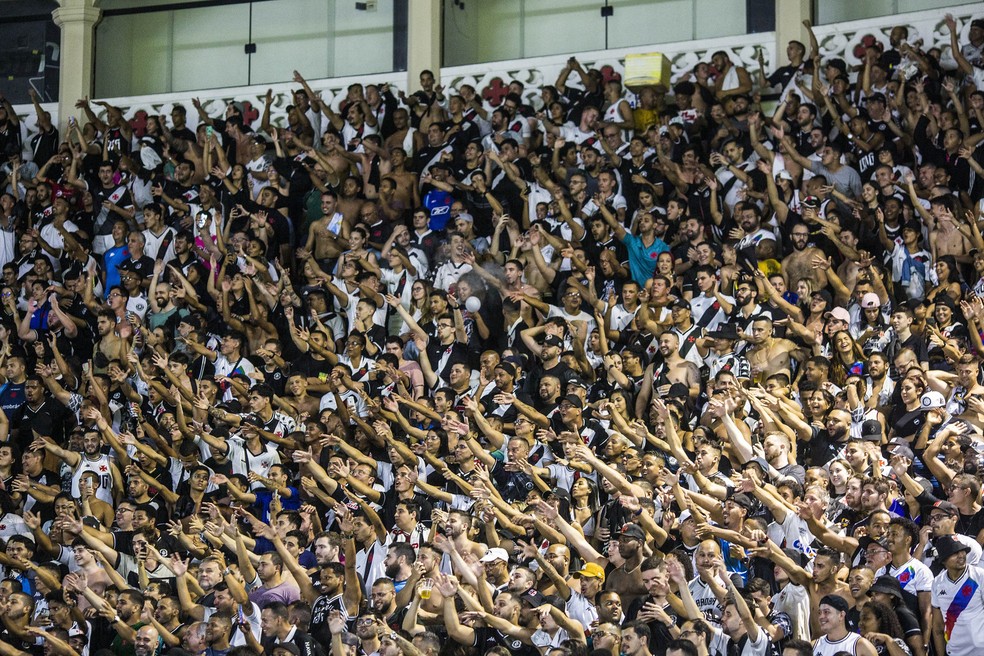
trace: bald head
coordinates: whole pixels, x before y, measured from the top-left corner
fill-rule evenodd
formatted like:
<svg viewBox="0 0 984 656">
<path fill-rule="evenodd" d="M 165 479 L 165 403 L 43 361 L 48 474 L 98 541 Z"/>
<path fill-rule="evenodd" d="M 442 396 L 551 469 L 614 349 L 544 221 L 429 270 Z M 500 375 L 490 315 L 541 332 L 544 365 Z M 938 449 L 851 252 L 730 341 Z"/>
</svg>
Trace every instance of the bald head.
<svg viewBox="0 0 984 656">
<path fill-rule="evenodd" d="M 153 625 L 147 625 L 140 628 L 134 641 L 134 649 L 136 656 L 152 656 L 156 653 L 160 640 L 160 636 L 158 631 Z"/>
</svg>

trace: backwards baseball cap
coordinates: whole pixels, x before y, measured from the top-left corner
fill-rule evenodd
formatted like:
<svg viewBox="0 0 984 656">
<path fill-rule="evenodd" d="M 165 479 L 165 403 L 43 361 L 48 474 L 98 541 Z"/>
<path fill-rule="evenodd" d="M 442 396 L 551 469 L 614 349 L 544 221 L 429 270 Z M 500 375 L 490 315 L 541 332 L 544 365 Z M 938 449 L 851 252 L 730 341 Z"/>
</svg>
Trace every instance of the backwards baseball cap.
<svg viewBox="0 0 984 656">
<path fill-rule="evenodd" d="M 516 377 L 516 369 L 515 365 L 509 362 L 502 361 L 496 364 L 494 368 L 503 370 L 508 375 L 512 377 Z"/>
<path fill-rule="evenodd" d="M 756 504 L 754 499 L 746 493 L 738 493 L 730 497 L 729 500 L 740 507 L 741 507 L 750 512 L 754 509 Z"/>
<path fill-rule="evenodd" d="M 946 400 L 940 392 L 930 390 L 922 395 L 920 401 L 920 409 L 924 411 L 934 409 L 946 407 Z"/>
<path fill-rule="evenodd" d="M 849 604 L 844 598 L 839 595 L 833 594 L 826 595 L 820 600 L 819 605 L 826 605 L 840 612 L 849 612 Z"/>
<path fill-rule="evenodd" d="M 508 554 L 505 549 L 496 547 L 488 550 L 486 554 L 480 559 L 480 563 L 489 563 L 499 561 L 508 562 L 509 558 Z"/>
<path fill-rule="evenodd" d="M 801 205 L 813 209 L 818 209 L 821 205 L 821 200 L 816 196 L 811 195 L 804 197 L 801 201 Z"/>
<path fill-rule="evenodd" d="M 888 451 L 892 454 L 901 456 L 910 460 L 914 459 L 914 453 L 908 443 L 902 438 L 893 438 L 888 445 Z"/>
<path fill-rule="evenodd" d="M 603 568 L 597 564 L 589 562 L 584 565 L 581 570 L 576 571 L 572 573 L 572 576 L 582 578 L 596 578 L 604 582 L 605 578 L 605 573 Z"/>
<path fill-rule="evenodd" d="M 863 309 L 877 308 L 881 306 L 880 300 L 877 294 L 873 292 L 868 292 L 863 295 L 860 304 Z"/>
<path fill-rule="evenodd" d="M 692 309 L 690 303 L 685 300 L 681 298 L 679 298 L 670 305 L 671 309 L 678 308 L 682 309 L 691 310 Z"/>
<path fill-rule="evenodd" d="M 934 503 L 932 507 L 934 509 L 951 516 L 957 516 L 959 512 L 958 508 L 951 502 L 944 500 L 939 500 Z"/>
<path fill-rule="evenodd" d="M 619 533 L 619 537 L 624 537 L 636 539 L 643 541 L 645 541 L 645 532 L 638 524 L 628 523 L 623 525 Z"/>
<path fill-rule="evenodd" d="M 835 307 L 832 309 L 824 313 L 824 319 L 835 319 L 849 324 L 851 320 L 850 313 L 844 307 Z"/>
<path fill-rule="evenodd" d="M 828 290 L 824 289 L 820 289 L 813 292 L 811 297 L 818 297 L 826 303 L 827 307 L 831 306 L 833 302 L 833 298 L 831 294 Z"/>
</svg>

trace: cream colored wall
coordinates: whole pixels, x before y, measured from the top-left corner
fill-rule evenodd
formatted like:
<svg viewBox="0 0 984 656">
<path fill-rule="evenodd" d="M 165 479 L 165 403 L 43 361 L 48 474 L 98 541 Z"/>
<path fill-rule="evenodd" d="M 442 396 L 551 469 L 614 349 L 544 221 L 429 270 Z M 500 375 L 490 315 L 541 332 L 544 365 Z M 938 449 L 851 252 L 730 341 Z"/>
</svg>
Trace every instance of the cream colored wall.
<svg viewBox="0 0 984 656">
<path fill-rule="evenodd" d="M 464 64 L 614 48 L 743 34 L 746 26 L 745 2 L 737 0 L 608 0 L 615 12 L 608 22 L 608 38 L 606 46 L 604 20 L 600 15 L 601 2 L 594 0 L 465 0 L 465 9 L 461 10 L 448 1 L 445 5 L 445 65 L 454 66 Z"/>
<path fill-rule="evenodd" d="M 857 0 L 817 0 L 817 16 L 819 25 L 843 21 L 878 17 L 900 13 L 940 8 L 952 7 L 962 3 L 952 0 L 865 0 L 861 3 Z M 977 2 L 967 2 L 963 4 L 981 4 Z"/>
<path fill-rule="evenodd" d="M 235 5 L 105 17 L 97 29 L 95 96 L 114 97 L 290 81 L 295 66 L 311 79 L 391 71 L 393 42 L 392 21 L 394 0 L 378 0 L 375 12 L 356 11 L 354 0 L 275 0 L 253 3 L 252 32 L 251 38 L 248 5 Z M 244 45 L 251 39 L 258 47 L 250 63 L 244 52 Z"/>
</svg>

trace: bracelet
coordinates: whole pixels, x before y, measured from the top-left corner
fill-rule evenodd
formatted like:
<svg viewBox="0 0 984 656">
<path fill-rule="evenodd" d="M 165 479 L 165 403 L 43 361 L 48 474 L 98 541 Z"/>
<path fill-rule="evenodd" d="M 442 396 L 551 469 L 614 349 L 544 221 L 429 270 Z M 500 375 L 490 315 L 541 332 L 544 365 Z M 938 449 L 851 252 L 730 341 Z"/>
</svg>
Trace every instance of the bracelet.
<svg viewBox="0 0 984 656">
<path fill-rule="evenodd" d="M 231 569 L 228 567 L 222 572 L 223 578 L 224 578 L 228 576 L 232 573 Z"/>
<path fill-rule="evenodd" d="M 641 506 L 638 510 L 633 513 L 634 514 L 632 515 L 637 517 L 641 515 L 643 511 L 642 507 Z"/>
</svg>

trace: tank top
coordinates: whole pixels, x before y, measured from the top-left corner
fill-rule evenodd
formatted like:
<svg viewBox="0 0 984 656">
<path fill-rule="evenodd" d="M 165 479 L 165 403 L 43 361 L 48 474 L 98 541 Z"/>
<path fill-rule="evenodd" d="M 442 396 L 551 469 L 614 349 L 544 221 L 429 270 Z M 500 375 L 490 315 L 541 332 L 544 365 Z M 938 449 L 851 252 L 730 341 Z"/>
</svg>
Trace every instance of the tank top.
<svg viewBox="0 0 984 656">
<path fill-rule="evenodd" d="M 814 656 L 833 656 L 839 652 L 845 651 L 853 655 L 857 653 L 856 649 L 857 643 L 861 636 L 855 633 L 848 633 L 845 637 L 840 640 L 835 642 L 831 641 L 825 636 L 821 637 L 813 643 L 814 651 Z"/>
<path fill-rule="evenodd" d="M 102 454 L 95 460 L 91 460 L 82 453 L 80 460 L 73 473 L 71 481 L 71 495 L 77 499 L 81 498 L 80 483 L 82 476 L 87 472 L 93 472 L 99 477 L 99 487 L 95 492 L 96 498 L 113 505 L 113 480 L 111 474 L 111 461 L 108 455 Z"/>
</svg>

